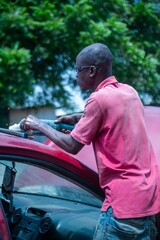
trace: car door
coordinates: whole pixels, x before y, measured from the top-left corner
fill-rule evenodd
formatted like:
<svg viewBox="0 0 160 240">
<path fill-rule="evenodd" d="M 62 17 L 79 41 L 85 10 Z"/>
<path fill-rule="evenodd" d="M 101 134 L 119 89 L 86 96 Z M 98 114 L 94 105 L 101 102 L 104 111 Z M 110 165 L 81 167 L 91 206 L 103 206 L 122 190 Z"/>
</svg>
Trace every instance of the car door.
<svg viewBox="0 0 160 240">
<path fill-rule="evenodd" d="M 9 231 L 8 223 L 6 219 L 6 216 L 5 216 L 3 207 L 1 202 L 1 198 L 0 200 L 0 240 L 11 240 L 10 229 Z"/>
</svg>

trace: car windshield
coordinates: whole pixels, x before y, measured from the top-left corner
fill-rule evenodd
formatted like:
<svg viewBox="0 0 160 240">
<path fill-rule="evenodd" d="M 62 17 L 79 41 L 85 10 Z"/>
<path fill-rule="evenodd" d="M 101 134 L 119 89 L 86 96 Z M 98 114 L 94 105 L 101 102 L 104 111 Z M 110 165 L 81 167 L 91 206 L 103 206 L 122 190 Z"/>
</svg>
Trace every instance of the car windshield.
<svg viewBox="0 0 160 240">
<path fill-rule="evenodd" d="M 58 198 L 68 200 L 74 201 L 87 204 L 92 205 L 99 207 L 101 206 L 101 201 L 94 196 L 92 195 L 88 192 L 75 184 L 53 173 L 41 168 L 26 164 L 22 163 L 16 163 L 15 166 L 15 170 L 16 174 L 15 179 L 13 190 L 14 193 L 21 193 L 39 195 L 50 197 Z M 6 161 L 0 161 L 0 185 L 2 189 L 2 187 L 4 172 L 5 174 L 6 165 L 12 168 L 12 162 Z"/>
</svg>

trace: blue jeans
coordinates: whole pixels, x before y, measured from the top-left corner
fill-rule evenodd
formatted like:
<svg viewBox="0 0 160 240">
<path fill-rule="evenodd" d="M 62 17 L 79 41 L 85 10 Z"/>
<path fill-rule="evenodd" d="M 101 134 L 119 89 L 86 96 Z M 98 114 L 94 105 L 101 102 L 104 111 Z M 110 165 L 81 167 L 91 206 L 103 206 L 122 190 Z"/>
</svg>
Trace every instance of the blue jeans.
<svg viewBox="0 0 160 240">
<path fill-rule="evenodd" d="M 99 219 L 96 230 L 95 231 L 93 240 L 156 240 L 157 231 L 155 223 L 156 223 L 155 216 L 151 216 L 139 218 L 123 219 L 116 219 L 113 214 L 112 208 L 110 207 L 107 212 L 102 212 Z"/>
</svg>

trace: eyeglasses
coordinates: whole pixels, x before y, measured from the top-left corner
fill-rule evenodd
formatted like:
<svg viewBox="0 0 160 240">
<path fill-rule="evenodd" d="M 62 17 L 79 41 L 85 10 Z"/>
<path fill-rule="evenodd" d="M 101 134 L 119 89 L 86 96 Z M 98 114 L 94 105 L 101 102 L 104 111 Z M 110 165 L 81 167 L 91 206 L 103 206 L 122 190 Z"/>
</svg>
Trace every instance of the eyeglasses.
<svg viewBox="0 0 160 240">
<path fill-rule="evenodd" d="M 77 67 L 75 68 L 76 72 L 80 72 L 84 70 L 85 69 L 93 67 L 97 69 L 97 70 L 101 70 L 101 68 L 97 66 L 92 65 L 90 66 L 83 66 Z"/>
</svg>

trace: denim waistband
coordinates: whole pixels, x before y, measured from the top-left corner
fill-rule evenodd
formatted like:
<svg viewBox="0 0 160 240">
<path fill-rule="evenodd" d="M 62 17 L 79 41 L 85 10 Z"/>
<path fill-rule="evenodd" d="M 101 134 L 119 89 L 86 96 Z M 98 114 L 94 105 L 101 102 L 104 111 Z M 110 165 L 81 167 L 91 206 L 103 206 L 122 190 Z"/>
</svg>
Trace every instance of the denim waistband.
<svg viewBox="0 0 160 240">
<path fill-rule="evenodd" d="M 132 218 L 130 219 L 138 219 L 145 220 L 150 219 L 148 220 L 156 221 L 156 215 L 150 215 L 148 216 L 141 217 L 135 218 L 136 217 Z M 114 217 L 115 217 L 113 211 L 112 207 L 110 206 L 107 210 L 107 212 L 105 212 L 113 216 Z"/>
</svg>

